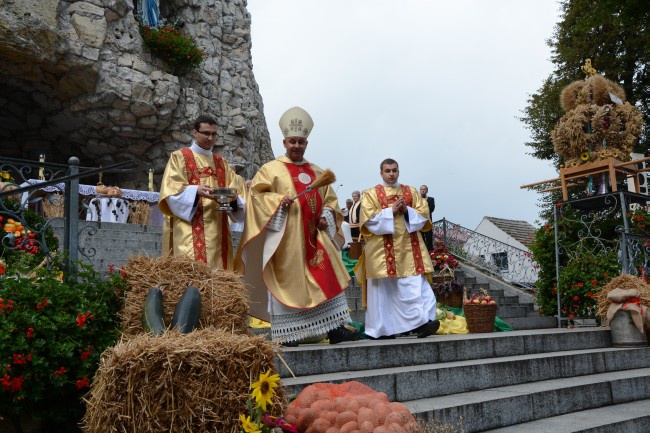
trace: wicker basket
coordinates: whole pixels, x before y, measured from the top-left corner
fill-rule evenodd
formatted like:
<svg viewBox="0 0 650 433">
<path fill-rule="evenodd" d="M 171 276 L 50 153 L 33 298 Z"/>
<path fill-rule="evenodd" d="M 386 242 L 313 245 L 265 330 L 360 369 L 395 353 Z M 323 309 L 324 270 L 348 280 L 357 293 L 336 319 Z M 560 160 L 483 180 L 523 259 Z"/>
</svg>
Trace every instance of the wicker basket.
<svg viewBox="0 0 650 433">
<path fill-rule="evenodd" d="M 455 292 L 448 295 L 444 295 L 436 293 L 434 289 L 436 297 L 437 302 L 444 305 L 455 308 L 459 308 L 463 307 L 463 292 Z"/>
<path fill-rule="evenodd" d="M 463 308 L 468 328 L 471 333 L 486 333 L 493 332 L 495 321 L 497 308 L 497 304 L 465 304 Z"/>
</svg>

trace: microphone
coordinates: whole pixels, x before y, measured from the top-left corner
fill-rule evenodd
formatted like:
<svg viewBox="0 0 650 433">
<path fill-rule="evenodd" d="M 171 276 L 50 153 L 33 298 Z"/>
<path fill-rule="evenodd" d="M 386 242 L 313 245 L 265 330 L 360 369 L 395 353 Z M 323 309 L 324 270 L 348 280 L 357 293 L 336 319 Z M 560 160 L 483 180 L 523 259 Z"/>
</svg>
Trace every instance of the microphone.
<svg viewBox="0 0 650 433">
<path fill-rule="evenodd" d="M 339 188 L 342 186 L 343 186 L 343 184 L 339 184 L 335 190 L 335 193 L 337 193 Z"/>
</svg>

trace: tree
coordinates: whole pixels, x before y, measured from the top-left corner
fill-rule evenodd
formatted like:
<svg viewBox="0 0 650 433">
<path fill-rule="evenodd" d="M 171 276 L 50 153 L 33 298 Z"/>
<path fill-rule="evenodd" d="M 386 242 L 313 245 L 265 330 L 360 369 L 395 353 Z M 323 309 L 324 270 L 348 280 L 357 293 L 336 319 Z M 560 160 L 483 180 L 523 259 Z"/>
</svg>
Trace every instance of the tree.
<svg viewBox="0 0 650 433">
<path fill-rule="evenodd" d="M 553 49 L 552 60 L 557 68 L 544 82 L 541 88 L 528 99 L 528 104 L 521 119 L 531 132 L 532 141 L 524 144 L 532 149 L 531 156 L 540 159 L 553 161 L 557 167 L 561 163 L 554 151 L 550 134 L 557 121 L 563 114 L 559 101 L 560 92 L 570 82 L 584 78 L 580 68 L 588 57 L 599 73 L 624 87 L 628 101 L 634 104 L 643 112 L 645 123 L 644 130 L 635 151 L 648 154 L 650 130 L 650 36 L 646 30 L 650 21 L 650 3 L 646 0 L 563 0 L 561 4 L 562 16 L 547 44 Z"/>
<path fill-rule="evenodd" d="M 650 38 L 647 29 L 650 18 L 650 3 L 646 0 L 561 0 L 561 18 L 547 43 L 552 49 L 552 61 L 556 68 L 536 92 L 530 96 L 521 120 L 531 132 L 531 141 L 524 144 L 531 149 L 531 156 L 553 162 L 558 169 L 564 163 L 554 149 L 551 133 L 564 113 L 560 103 L 560 93 L 569 83 L 585 78 L 580 68 L 588 57 L 599 74 L 621 85 L 626 93 L 627 101 L 635 105 L 643 114 L 645 125 L 634 151 L 646 154 L 650 146 Z M 594 314 L 594 295 L 618 267 L 618 257 L 614 254 L 617 235 L 612 220 L 605 220 L 599 231 L 612 248 L 597 250 L 586 249 L 578 227 L 568 218 L 560 218 L 558 225 L 562 237 L 581 241 L 575 248 L 560 254 L 561 279 L 556 281 L 556 263 L 553 224 L 553 204 L 562 200 L 557 190 L 544 195 L 541 201 L 541 216 L 547 224 L 538 229 L 531 251 L 540 268 L 536 297 L 542 314 L 553 314 L 557 307 L 555 299 L 556 291 L 560 290 L 563 316 L 590 316 Z"/>
</svg>

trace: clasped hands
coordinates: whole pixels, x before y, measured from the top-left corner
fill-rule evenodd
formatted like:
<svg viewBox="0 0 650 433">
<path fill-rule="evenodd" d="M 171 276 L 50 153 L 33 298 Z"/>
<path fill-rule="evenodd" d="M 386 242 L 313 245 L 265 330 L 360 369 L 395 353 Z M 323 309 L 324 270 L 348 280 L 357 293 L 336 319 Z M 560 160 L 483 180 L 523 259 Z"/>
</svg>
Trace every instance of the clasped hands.
<svg viewBox="0 0 650 433">
<path fill-rule="evenodd" d="M 392 208 L 392 210 L 394 215 L 401 214 L 403 214 L 407 212 L 407 206 L 402 197 L 400 197 L 393 203 Z"/>
<path fill-rule="evenodd" d="M 295 199 L 287 196 L 285 196 L 281 199 L 280 206 L 284 209 L 289 209 L 290 207 L 293 203 Z M 323 216 L 321 216 L 318 223 L 317 228 L 322 231 L 322 230 L 326 230 L 328 228 L 328 224 L 326 218 Z"/>
</svg>

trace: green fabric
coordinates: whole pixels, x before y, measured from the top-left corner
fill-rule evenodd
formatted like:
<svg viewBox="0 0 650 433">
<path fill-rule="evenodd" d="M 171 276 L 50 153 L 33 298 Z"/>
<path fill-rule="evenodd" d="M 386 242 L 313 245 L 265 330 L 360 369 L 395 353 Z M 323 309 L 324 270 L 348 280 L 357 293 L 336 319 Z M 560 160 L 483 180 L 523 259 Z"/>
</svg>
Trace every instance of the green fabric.
<svg viewBox="0 0 650 433">
<path fill-rule="evenodd" d="M 497 316 L 495 319 L 494 333 L 495 332 L 512 331 L 513 329 L 505 322 Z M 458 308 L 451 307 L 445 306 L 446 309 L 450 311 L 459 316 L 465 317 L 462 307 Z"/>
<path fill-rule="evenodd" d="M 353 277 L 355 276 L 354 272 L 354 268 L 359 260 L 350 259 L 348 255 L 348 251 L 346 250 L 342 250 L 342 259 L 345 266 L 350 276 Z"/>
</svg>

